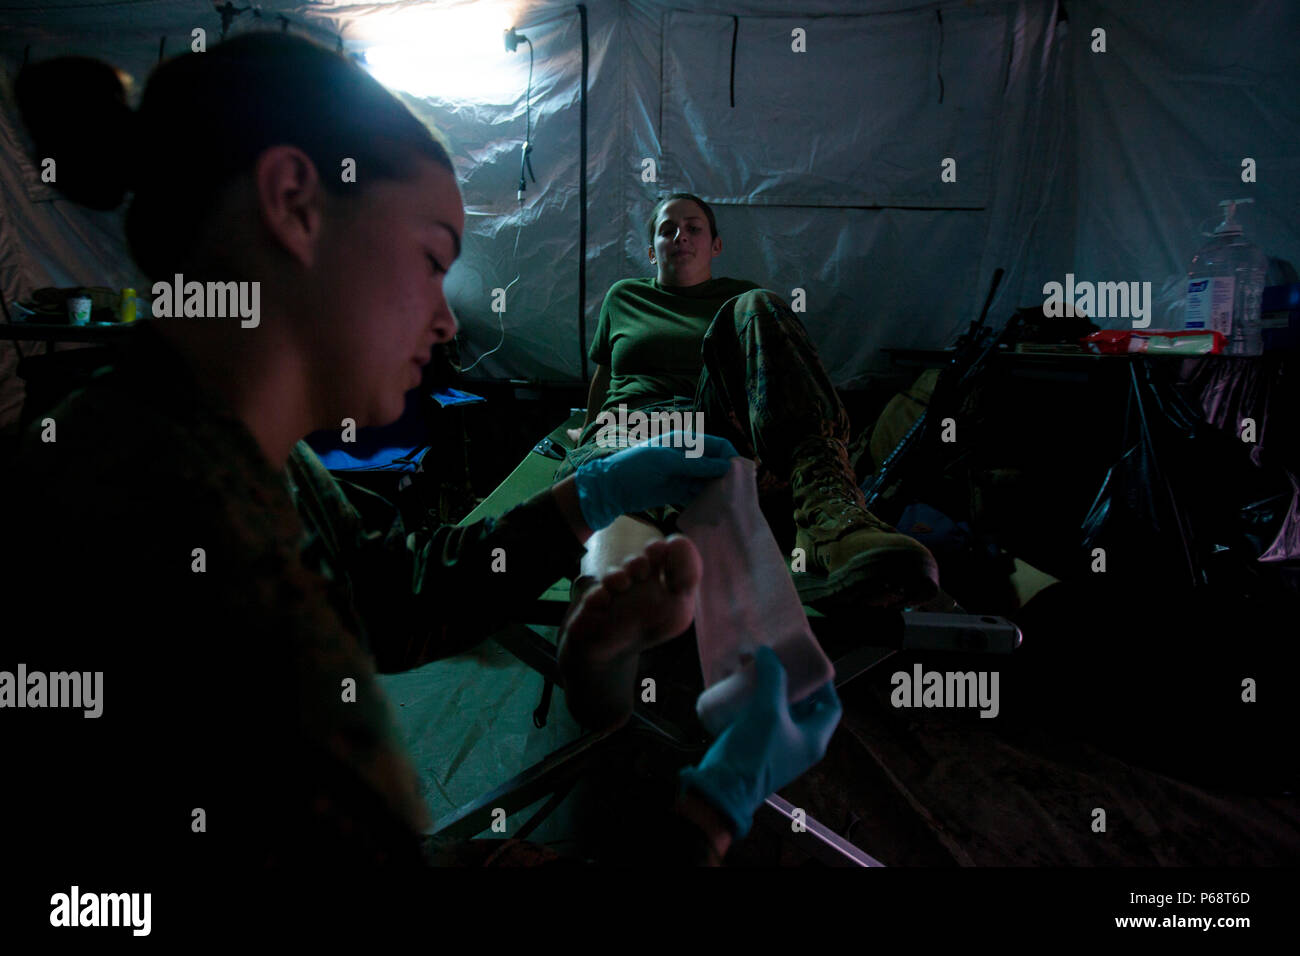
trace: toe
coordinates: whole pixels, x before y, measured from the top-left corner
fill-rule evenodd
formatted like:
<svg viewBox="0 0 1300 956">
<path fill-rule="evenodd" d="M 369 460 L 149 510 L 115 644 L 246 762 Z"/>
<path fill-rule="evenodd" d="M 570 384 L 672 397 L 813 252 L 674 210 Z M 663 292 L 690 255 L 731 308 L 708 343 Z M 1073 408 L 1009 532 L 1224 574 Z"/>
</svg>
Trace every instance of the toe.
<svg viewBox="0 0 1300 956">
<path fill-rule="evenodd" d="M 612 593 L 621 593 L 627 591 L 633 581 L 623 568 L 618 568 L 601 577 L 600 588 Z"/>
<path fill-rule="evenodd" d="M 638 555 L 628 559 L 623 566 L 623 570 L 633 582 L 645 581 L 650 575 L 652 566 L 650 560 L 644 555 Z"/>
<path fill-rule="evenodd" d="M 702 573 L 702 562 L 697 550 L 687 537 L 676 535 L 668 540 L 663 562 L 664 579 L 667 586 L 672 592 L 677 593 L 694 588 L 699 583 Z"/>
<path fill-rule="evenodd" d="M 661 539 L 654 539 L 646 545 L 643 554 L 653 562 L 660 560 L 669 548 L 669 539 Z M 672 537 L 679 537 L 679 535 L 675 535 Z"/>
<path fill-rule="evenodd" d="M 610 591 L 602 586 L 596 586 L 589 589 L 583 598 L 580 606 L 582 610 L 589 612 L 604 612 L 610 607 L 612 599 Z"/>
</svg>

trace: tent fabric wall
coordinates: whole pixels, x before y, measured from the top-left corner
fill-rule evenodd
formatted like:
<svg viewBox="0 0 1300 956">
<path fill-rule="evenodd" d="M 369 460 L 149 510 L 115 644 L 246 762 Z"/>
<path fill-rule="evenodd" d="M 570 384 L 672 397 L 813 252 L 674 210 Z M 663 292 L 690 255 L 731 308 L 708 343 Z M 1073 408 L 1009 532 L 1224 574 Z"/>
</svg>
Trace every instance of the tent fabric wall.
<svg viewBox="0 0 1300 956">
<path fill-rule="evenodd" d="M 883 347 L 940 347 L 948 344 L 978 313 L 994 269 L 1008 269 L 992 315 L 1012 309 L 1022 301 L 1023 286 L 1037 294 L 1018 260 L 1033 243 L 1039 256 L 1061 264 L 1068 260 L 1067 237 L 1034 222 L 1059 182 L 1062 112 L 1043 107 L 1063 98 L 1063 74 L 1058 68 L 1066 31 L 1058 31 L 1052 0 L 1026 0 L 1018 3 L 959 4 L 963 12 L 972 6 L 1009 21 L 1007 65 L 991 150 L 991 175 L 985 208 L 940 209 L 728 205 L 717 208 L 724 246 L 714 272 L 752 279 L 789 298 L 801 288 L 808 311 L 801 315 L 835 384 L 844 388 L 862 384 L 886 363 Z M 663 29 L 669 21 L 669 6 L 649 0 L 629 3 L 627 36 L 637 44 L 624 61 L 630 100 L 650 105 L 629 115 L 631 167 L 639 172 L 639 157 L 658 157 L 662 151 L 656 127 Z M 638 228 L 657 194 L 693 185 L 670 163 L 653 185 L 628 175 L 625 196 L 629 235 L 624 247 L 630 274 L 647 274 L 644 234 Z M 696 5 L 693 13 L 723 13 L 744 18 L 787 9 L 771 4 L 748 3 L 727 8 Z M 864 24 L 877 14 L 888 19 L 903 9 L 934 11 L 936 4 L 855 4 Z M 793 56 L 815 57 L 819 17 L 845 9 L 824 3 L 806 16 L 810 52 Z M 926 161 L 937 184 L 945 153 L 937 151 Z M 784 136 L 778 115 L 767 122 L 769 137 Z M 962 181 L 964 157 L 958 156 L 958 182 Z"/>
<path fill-rule="evenodd" d="M 1193 255 L 1216 223 L 1219 200 L 1252 197 L 1256 203 L 1239 211 L 1248 236 L 1268 254 L 1300 265 L 1300 60 L 1294 44 L 1300 33 L 1300 5 L 1282 0 L 1233 3 L 1133 4 L 1118 0 L 1087 0 L 1069 5 L 1079 26 L 1106 28 L 1107 52 L 1093 54 L 1088 36 L 1070 46 L 1078 107 L 1074 128 L 1081 209 L 1074 241 L 1074 271 L 1081 280 L 1152 281 L 1154 294 L 1169 288 L 1152 326 L 1179 327 L 1184 305 L 1182 283 Z M 1242 182 L 1243 159 L 1256 160 L 1257 181 Z M 1120 327 L 1121 323 L 1098 321 L 1104 327 Z"/>
<path fill-rule="evenodd" d="M 805 322 L 837 386 L 861 386 L 888 363 L 881 347 L 944 347 L 977 315 L 995 268 L 1008 270 L 990 313 L 999 324 L 1014 308 L 1043 302 L 1042 285 L 1072 272 L 1084 280 L 1162 280 L 1183 270 L 1198 243 L 1194 226 L 1225 196 L 1255 195 L 1254 236 L 1270 254 L 1300 261 L 1297 209 L 1296 57 L 1285 46 L 1300 12 L 1275 0 L 1133 4 L 1106 0 L 986 0 L 940 3 L 749 0 L 691 5 L 690 17 L 739 23 L 744 38 L 759 24 L 807 23 L 802 76 L 816 77 L 819 49 L 840 69 L 855 43 L 833 31 L 848 18 L 866 39 L 878 25 L 910 23 L 926 37 L 925 97 L 912 88 L 881 91 L 880 102 L 842 102 L 792 169 L 818 176 L 769 175 L 791 131 L 789 104 L 834 99 L 828 91 L 859 89 L 847 80 L 798 89 L 799 70 L 773 62 L 762 79 L 791 83 L 778 111 L 750 105 L 743 120 L 757 141 L 748 156 L 739 133 L 725 154 L 695 147 L 675 116 L 692 108 L 690 133 L 710 136 L 713 107 L 674 98 L 675 76 L 698 62 L 704 77 L 722 70 L 715 32 L 697 36 L 679 7 L 664 0 L 589 3 L 589 161 L 586 323 L 591 334 L 606 290 L 618 278 L 649 274 L 643 220 L 658 194 L 695 187 L 715 195 L 724 248 L 714 273 L 752 279 L 788 297 L 802 288 Z M 447 131 L 469 214 L 464 256 L 448 278 L 448 292 L 462 322 L 466 363 L 495 346 L 504 326 L 504 345 L 475 368 L 474 376 L 577 383 L 581 373 L 577 311 L 581 46 L 578 9 L 570 2 L 518 0 L 516 22 L 535 47 L 532 105 L 535 185 L 530 182 L 522 207 L 515 196 L 525 121 L 526 48 L 499 66 L 517 77 L 517 96 L 505 103 L 403 96 L 417 115 Z M 4 207 L 0 224 L 0 288 L 10 301 L 42 285 L 140 285 L 117 227 L 121 213 L 93 213 L 62 201 L 30 202 L 14 169 L 23 135 L 8 96 L 0 114 Z M 0 12 L 0 59 L 12 77 L 29 43 L 33 59 L 74 52 L 104 58 L 136 77 L 136 96 L 157 59 L 160 35 L 174 54 L 197 24 L 218 35 L 218 15 L 175 0 L 149 6 L 147 23 L 134 8 L 62 6 L 57 2 Z M 300 32 L 327 43 L 341 31 L 349 53 L 364 49 L 368 18 L 403 6 L 459 7 L 458 3 L 396 3 L 359 8 L 318 5 L 279 8 Z M 928 104 L 921 126 L 872 122 L 911 97 Z M 0 426 L 17 417 L 12 378 L 0 398 Z M 945 193 L 939 161 L 954 151 L 959 180 Z M 989 132 L 965 153 L 953 133 L 971 125 Z M 863 177 L 853 162 L 870 132 L 873 175 Z M 1240 156 L 1259 159 L 1260 182 L 1240 183 Z M 1108 52 L 1091 53 L 1091 30 L 1107 29 Z M 492 311 L 495 289 L 507 289 L 505 314 Z M 1001 24 L 996 41 L 966 25 Z M 12 367 L 12 346 L 0 342 L 0 368 Z M 939 68 L 945 78 L 944 105 L 937 102 Z M 643 178 L 647 158 L 655 161 L 655 181 Z M 774 26 L 764 55 L 778 55 Z"/>
<path fill-rule="evenodd" d="M 121 213 L 90 210 L 56 198 L 52 190 L 37 183 L 37 175 L 28 157 L 30 144 L 6 90 L 4 108 L 0 110 L 0 229 L 0 292 L 8 304 L 46 286 L 103 285 L 120 288 L 138 284 L 137 272 L 125 250 Z M 0 338 L 0 428 L 17 426 L 25 391 L 15 372 L 20 355 L 11 340 Z M 22 355 L 43 351 L 46 346 L 31 342 L 21 343 Z"/>
<path fill-rule="evenodd" d="M 946 20 L 940 11 L 821 18 L 726 16 L 670 11 L 664 20 L 661 125 L 663 165 L 679 173 L 695 193 L 711 203 L 807 206 L 982 208 L 988 201 L 990 150 L 1008 62 L 1009 6 L 950 10 Z M 941 157 L 960 158 L 961 175 L 945 182 L 937 174 Z"/>
</svg>

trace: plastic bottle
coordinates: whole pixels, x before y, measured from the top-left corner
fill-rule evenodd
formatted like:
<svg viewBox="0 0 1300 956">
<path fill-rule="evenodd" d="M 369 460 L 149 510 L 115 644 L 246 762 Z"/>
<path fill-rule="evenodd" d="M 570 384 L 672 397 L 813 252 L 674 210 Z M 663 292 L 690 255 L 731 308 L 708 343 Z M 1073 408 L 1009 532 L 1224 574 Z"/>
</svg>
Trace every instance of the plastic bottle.
<svg viewBox="0 0 1300 956">
<path fill-rule="evenodd" d="M 136 293 L 133 288 L 125 288 L 121 290 L 120 302 L 119 321 L 122 323 L 130 323 L 135 321 L 137 317 L 137 302 Z"/>
<path fill-rule="evenodd" d="M 1242 227 L 1234 219 L 1237 205 L 1254 202 L 1252 198 L 1220 201 L 1225 216 L 1214 231 L 1212 238 L 1199 249 L 1192 260 L 1188 275 L 1187 309 L 1184 327 L 1190 330 L 1218 330 L 1227 337 L 1226 355 L 1258 355 L 1262 353 L 1261 299 L 1268 265 L 1267 258 L 1258 246 L 1244 237 Z"/>
</svg>

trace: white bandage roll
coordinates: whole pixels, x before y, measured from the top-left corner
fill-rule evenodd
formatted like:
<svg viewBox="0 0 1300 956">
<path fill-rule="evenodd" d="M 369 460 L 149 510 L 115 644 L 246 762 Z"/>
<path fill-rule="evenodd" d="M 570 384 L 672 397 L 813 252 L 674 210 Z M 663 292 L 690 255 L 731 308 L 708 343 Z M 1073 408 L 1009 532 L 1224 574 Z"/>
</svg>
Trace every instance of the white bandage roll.
<svg viewBox="0 0 1300 956">
<path fill-rule="evenodd" d="M 678 518 L 678 528 L 691 539 L 702 557 L 703 575 L 696 601 L 695 624 L 705 688 L 695 707 L 705 728 L 715 737 L 729 726 L 747 701 L 756 683 L 752 655 L 759 645 L 771 646 L 787 672 L 789 702 L 799 702 L 834 677 L 834 668 L 814 636 L 779 547 L 759 507 L 754 462 L 736 456 L 729 472 L 699 495 Z"/>
</svg>

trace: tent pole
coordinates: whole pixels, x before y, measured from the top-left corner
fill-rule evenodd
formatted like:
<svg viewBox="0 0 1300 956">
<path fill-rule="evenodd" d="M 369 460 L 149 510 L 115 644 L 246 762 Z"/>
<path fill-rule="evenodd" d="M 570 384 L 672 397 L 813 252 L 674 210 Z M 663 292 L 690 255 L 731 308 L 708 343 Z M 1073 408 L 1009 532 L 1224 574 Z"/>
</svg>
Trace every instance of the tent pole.
<svg viewBox="0 0 1300 956">
<path fill-rule="evenodd" d="M 588 132 L 587 96 L 588 78 L 588 26 L 586 5 L 581 3 L 576 5 L 580 13 L 582 54 L 580 104 L 580 219 L 578 282 L 578 322 L 580 345 L 581 378 L 584 383 L 589 379 L 587 362 L 585 305 L 586 301 L 587 210 L 587 189 L 588 181 L 587 162 Z"/>
</svg>

